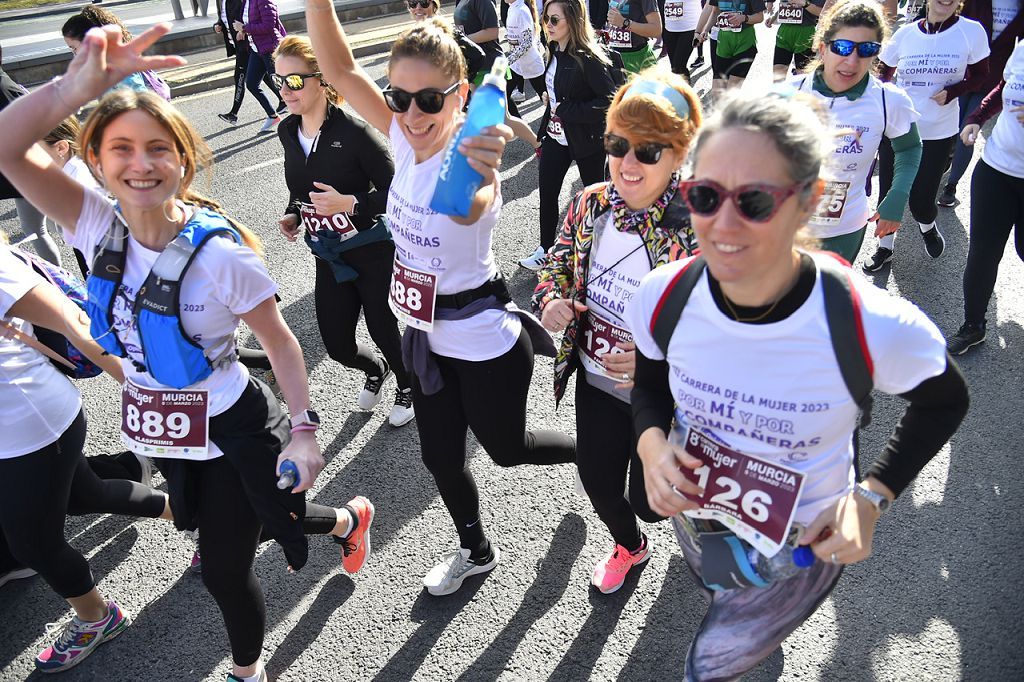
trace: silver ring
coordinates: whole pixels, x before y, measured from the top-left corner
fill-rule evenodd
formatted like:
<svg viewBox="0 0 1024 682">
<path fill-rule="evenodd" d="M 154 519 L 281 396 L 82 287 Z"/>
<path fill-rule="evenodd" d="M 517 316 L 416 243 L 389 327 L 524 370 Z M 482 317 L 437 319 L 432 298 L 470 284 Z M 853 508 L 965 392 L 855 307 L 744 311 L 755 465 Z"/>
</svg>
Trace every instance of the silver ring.
<svg viewBox="0 0 1024 682">
<path fill-rule="evenodd" d="M 670 487 L 673 492 L 677 495 L 681 497 L 685 496 L 678 490 L 674 484 L 670 484 Z"/>
<path fill-rule="evenodd" d="M 624 372 L 622 376 L 622 378 L 624 381 L 628 381 L 629 379 L 629 374 Z"/>
<path fill-rule="evenodd" d="M 831 555 L 830 559 L 832 564 L 838 564 L 838 562 L 837 557 L 835 552 L 834 551 Z"/>
</svg>

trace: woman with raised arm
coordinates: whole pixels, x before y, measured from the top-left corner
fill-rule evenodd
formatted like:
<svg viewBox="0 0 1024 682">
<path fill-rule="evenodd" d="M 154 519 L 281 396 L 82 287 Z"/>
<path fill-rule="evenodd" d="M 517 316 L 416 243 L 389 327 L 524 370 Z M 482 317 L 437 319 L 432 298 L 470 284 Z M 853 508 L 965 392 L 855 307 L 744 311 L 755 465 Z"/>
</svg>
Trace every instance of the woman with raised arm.
<svg viewBox="0 0 1024 682">
<path fill-rule="evenodd" d="M 637 347 L 632 406 L 648 499 L 654 512 L 670 517 L 691 574 L 702 581 L 711 604 L 688 648 L 683 674 L 687 680 L 734 680 L 759 664 L 818 608 L 838 582 L 844 566 L 867 559 L 878 519 L 955 432 L 968 408 L 967 387 L 936 326 L 914 305 L 878 289 L 830 255 L 806 250 L 800 233 L 821 198 L 820 169 L 835 142 L 813 98 L 730 93 L 701 130 L 694 147 L 694 177 L 679 188 L 689 206 L 701 256 L 659 267 L 646 276 L 625 313 Z M 856 467 L 858 422 L 863 424 L 872 388 L 910 401 L 887 445 L 859 483 Z"/>
<path fill-rule="evenodd" d="M 153 94 L 118 89 L 103 98 L 84 125 L 81 141 L 84 158 L 116 203 L 70 179 L 33 140 L 42 139 L 55 125 L 132 72 L 184 63 L 179 57 L 144 57 L 140 54 L 170 29 L 163 23 L 125 44 L 117 28 L 93 29 L 86 34 L 66 73 L 0 113 L 0 126 L 8 132 L 0 146 L 0 168 L 22 192 L 56 220 L 93 267 L 87 282 L 92 335 L 106 352 L 120 358 L 126 380 L 122 392 L 122 439 L 134 452 L 157 457 L 168 484 L 175 525 L 181 530 L 199 529 L 204 582 L 224 616 L 234 664 L 230 679 L 260 682 L 267 678 L 261 659 L 266 617 L 264 596 L 252 564 L 262 535 L 280 542 L 291 570 L 303 567 L 309 552 L 303 532 L 331 534 L 342 547 L 344 569 L 355 573 L 365 562 L 374 507 L 360 496 L 340 510 L 306 503 L 303 497 L 324 465 L 315 434 L 320 419 L 311 408 L 302 350 L 281 317 L 274 298 L 277 287 L 260 259 L 258 238 L 226 216 L 218 204 L 190 187 L 197 173 L 209 167 L 213 155 L 179 111 Z M 239 321 L 246 322 L 266 350 L 292 415 L 290 420 L 266 385 L 251 378 L 237 359 L 235 344 Z"/>
<path fill-rule="evenodd" d="M 386 207 L 397 251 L 391 283 L 391 307 L 407 326 L 402 344 L 406 367 L 413 373 L 413 397 L 424 464 L 432 474 L 457 531 L 460 544 L 425 575 L 424 585 L 431 595 L 444 595 L 457 591 L 468 576 L 489 571 L 500 561 L 498 547 L 486 537 L 480 513 L 480 496 L 467 462 L 466 439 L 470 428 L 491 459 L 500 466 L 574 462 L 575 446 L 567 434 L 526 430 L 526 407 L 535 351 L 554 354 L 552 341 L 535 319 L 515 309 L 490 245 L 502 204 L 498 166 L 511 132 L 506 126 L 491 127 L 460 142 L 459 151 L 483 178 L 466 218 L 446 216 L 429 208 L 449 142 L 459 130 L 459 116 L 469 88 L 461 52 L 449 28 L 432 20 L 421 22 L 401 35 L 393 45 L 388 68 L 389 86 L 383 93 L 356 62 L 330 0 L 308 0 L 307 25 L 324 77 L 364 119 L 389 136 L 395 152 L 396 168 Z"/>
</svg>

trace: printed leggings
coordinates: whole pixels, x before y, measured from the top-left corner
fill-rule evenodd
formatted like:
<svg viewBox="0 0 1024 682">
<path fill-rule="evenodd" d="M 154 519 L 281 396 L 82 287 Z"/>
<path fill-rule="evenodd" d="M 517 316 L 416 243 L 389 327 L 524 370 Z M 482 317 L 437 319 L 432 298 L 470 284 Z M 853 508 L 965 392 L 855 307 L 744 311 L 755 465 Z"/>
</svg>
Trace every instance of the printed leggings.
<svg viewBox="0 0 1024 682">
<path fill-rule="evenodd" d="M 58 595 L 66 599 L 86 595 L 94 586 L 95 582 L 86 559 L 67 543 L 63 533 L 66 515 L 106 513 L 155 518 L 164 512 L 166 499 L 162 493 L 127 480 L 101 480 L 89 467 L 83 453 L 86 431 L 85 411 L 80 411 L 73 423 L 56 441 L 32 453 L 9 459 L 0 459 L 0 525 L 10 553 L 17 562 L 37 571 Z"/>
<path fill-rule="evenodd" d="M 685 663 L 685 681 L 690 682 L 713 682 L 737 679 L 763 661 L 817 609 L 834 588 L 842 572 L 842 566 L 819 561 L 810 568 L 789 579 L 780 581 L 763 588 L 751 588 L 720 591 L 702 590 L 711 603 L 689 647 Z M 676 516 L 672 518 L 672 524 L 685 559 L 698 585 L 704 586 L 701 579 L 701 547 Z"/>
<path fill-rule="evenodd" d="M 423 461 L 434 478 L 441 496 L 457 528 L 462 546 L 474 552 L 485 551 L 487 545 L 480 519 L 480 498 L 467 458 L 466 439 L 470 429 L 495 464 L 505 467 L 527 464 L 555 464 L 575 462 L 575 447 L 571 436 L 553 431 L 527 431 L 526 426 L 526 405 L 534 361 L 533 348 L 527 332 L 523 330 L 514 346 L 501 356 L 486 361 L 466 361 L 435 355 L 445 386 L 433 395 L 424 395 L 417 379 L 413 376 L 413 397 Z"/>
<path fill-rule="evenodd" d="M 580 369 L 576 378 L 577 451 L 576 460 L 582 483 L 598 515 L 608 528 L 615 542 L 632 552 L 640 547 L 641 533 L 636 518 L 638 514 L 645 522 L 654 523 L 665 519 L 651 510 L 646 496 L 643 467 L 636 450 L 636 439 L 630 405 L 593 386 L 586 381 L 585 370 Z M 628 479 L 628 500 L 623 493 Z"/>
</svg>

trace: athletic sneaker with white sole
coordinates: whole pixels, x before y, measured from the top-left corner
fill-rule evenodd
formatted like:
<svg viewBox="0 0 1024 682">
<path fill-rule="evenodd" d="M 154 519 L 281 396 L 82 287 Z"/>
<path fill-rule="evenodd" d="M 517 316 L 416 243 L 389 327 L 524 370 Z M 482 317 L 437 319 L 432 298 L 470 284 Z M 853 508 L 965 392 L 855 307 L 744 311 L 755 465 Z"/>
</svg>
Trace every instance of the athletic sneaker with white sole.
<svg viewBox="0 0 1024 682">
<path fill-rule="evenodd" d="M 372 411 L 380 401 L 382 397 L 382 389 L 384 384 L 392 374 L 392 372 L 387 362 L 382 360 L 384 368 L 383 374 L 378 376 L 373 376 L 367 375 L 364 384 L 364 386 L 357 400 L 357 403 L 360 409 L 366 411 Z"/>
<path fill-rule="evenodd" d="M 542 246 L 538 246 L 536 250 L 529 256 L 519 261 L 520 266 L 535 272 L 543 268 L 548 262 L 547 252 Z"/>
<path fill-rule="evenodd" d="M 259 131 L 260 134 L 269 132 L 281 121 L 281 117 L 277 115 L 266 118 Z"/>
<path fill-rule="evenodd" d="M 400 427 L 409 423 L 415 416 L 412 400 L 412 392 L 411 388 L 403 389 L 398 388 L 396 391 L 395 401 L 389 416 L 389 423 L 394 427 Z"/>
<path fill-rule="evenodd" d="M 489 572 L 500 562 L 500 549 L 492 543 L 490 556 L 485 558 L 479 562 L 470 559 L 470 550 L 461 548 L 447 555 L 440 563 L 433 567 L 423 579 L 424 586 L 432 596 L 442 596 L 454 593 L 461 587 L 465 579 L 473 575 Z"/>
<path fill-rule="evenodd" d="M 936 226 L 925 232 L 921 233 L 925 244 L 926 251 L 931 258 L 936 259 L 943 254 L 945 246 L 945 241 L 937 226 Z"/>
<path fill-rule="evenodd" d="M 648 537 L 643 535 L 641 548 L 634 553 L 630 553 L 624 546 L 617 544 L 611 553 L 606 556 L 596 564 L 592 577 L 592 583 L 602 594 L 611 594 L 621 588 L 629 572 L 633 567 L 645 563 L 650 557 L 652 549 L 651 543 Z"/>
<path fill-rule="evenodd" d="M 46 673 L 62 672 L 76 666 L 88 657 L 99 645 L 120 635 L 131 623 L 131 617 L 113 601 L 108 601 L 107 605 L 108 613 L 103 619 L 97 622 L 85 622 L 74 616 L 61 630 L 59 635 L 53 644 L 42 651 L 35 659 L 36 668 L 41 672 Z"/>
</svg>

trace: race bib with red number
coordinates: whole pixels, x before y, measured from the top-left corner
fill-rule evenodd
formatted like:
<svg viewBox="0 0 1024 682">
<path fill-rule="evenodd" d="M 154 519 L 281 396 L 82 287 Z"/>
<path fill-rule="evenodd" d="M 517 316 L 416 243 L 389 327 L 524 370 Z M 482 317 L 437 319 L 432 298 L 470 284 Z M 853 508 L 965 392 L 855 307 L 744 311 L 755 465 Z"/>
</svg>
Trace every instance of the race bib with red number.
<svg viewBox="0 0 1024 682">
<path fill-rule="evenodd" d="M 778 24 L 802 24 L 803 20 L 804 8 L 800 7 L 795 7 L 783 4 L 779 8 L 777 19 Z"/>
<path fill-rule="evenodd" d="M 603 357 L 609 353 L 620 353 L 625 352 L 616 346 L 617 343 L 628 343 L 633 341 L 633 337 L 629 331 L 616 325 L 589 311 L 583 317 L 578 340 L 581 352 L 580 356 L 582 364 L 586 370 L 598 375 L 622 381 L 621 376 L 612 375 L 607 372 L 602 363 Z"/>
<path fill-rule="evenodd" d="M 126 380 L 122 390 L 122 415 L 121 438 L 128 449 L 137 454 L 149 456 L 204 460 L 209 456 L 208 430 L 209 420 L 207 390 L 146 389 Z"/>
<path fill-rule="evenodd" d="M 438 278 L 436 274 L 416 269 L 401 263 L 395 258 L 389 296 L 389 305 L 396 318 L 411 327 L 427 332 L 432 332 Z"/>
<path fill-rule="evenodd" d="M 729 20 L 732 15 L 728 13 L 722 13 L 718 15 L 714 27 L 724 31 L 733 32 L 741 32 L 742 26 L 733 27 L 729 22 Z"/>
<path fill-rule="evenodd" d="M 608 45 L 613 48 L 620 49 L 628 49 L 632 47 L 632 33 L 627 29 L 619 28 L 607 23 L 605 30 L 608 37 Z"/>
<path fill-rule="evenodd" d="M 313 240 L 317 239 L 317 232 L 328 231 L 333 232 L 339 236 L 342 241 L 349 239 L 357 234 L 357 230 L 350 220 L 347 214 L 341 213 L 325 216 L 318 213 L 312 204 L 301 203 L 300 208 L 301 218 L 303 227 Z"/>
<path fill-rule="evenodd" d="M 836 225 L 840 222 L 846 203 L 851 182 L 843 181 L 827 181 L 819 204 L 812 219 L 813 223 L 820 225 Z"/>
<path fill-rule="evenodd" d="M 687 453 L 701 460 L 704 464 L 696 470 L 680 467 L 681 472 L 705 491 L 701 497 L 685 496 L 701 505 L 700 509 L 685 513 L 689 516 L 719 521 L 766 556 L 773 556 L 787 541 L 804 482 L 804 474 L 780 465 L 727 448 L 691 428 L 687 432 L 683 446 Z"/>
<path fill-rule="evenodd" d="M 553 139 L 563 145 L 567 143 L 561 120 L 557 115 L 552 114 L 549 118 L 547 130 L 548 135 Z"/>
</svg>

